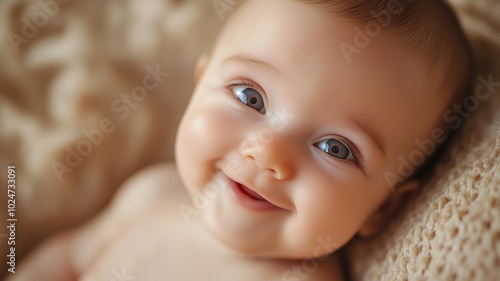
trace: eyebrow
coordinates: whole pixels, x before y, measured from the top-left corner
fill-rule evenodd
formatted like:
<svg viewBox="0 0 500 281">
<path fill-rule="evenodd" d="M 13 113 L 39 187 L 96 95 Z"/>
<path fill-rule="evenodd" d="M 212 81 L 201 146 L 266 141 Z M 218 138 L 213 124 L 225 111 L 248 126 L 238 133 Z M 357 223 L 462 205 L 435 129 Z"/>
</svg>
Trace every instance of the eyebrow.
<svg viewBox="0 0 500 281">
<path fill-rule="evenodd" d="M 274 72 L 280 72 L 276 68 L 269 64 L 265 62 L 251 57 L 247 55 L 239 54 L 226 58 L 222 63 L 229 63 L 234 62 L 243 63 L 249 65 L 257 66 L 263 69 Z M 351 119 L 370 139 L 375 146 L 386 156 L 386 153 L 381 141 L 379 135 L 374 133 L 375 132 L 368 127 L 369 126 L 365 126 L 365 124 L 354 119 Z"/>
<path fill-rule="evenodd" d="M 363 123 L 358 120 L 352 119 L 351 119 L 371 140 L 375 145 L 383 154 L 385 157 L 386 153 L 384 147 L 378 134 L 375 134 L 373 130 L 369 129 L 371 128 L 367 126 Z"/>
<path fill-rule="evenodd" d="M 243 63 L 249 65 L 257 66 L 260 68 L 270 71 L 275 72 L 279 72 L 275 67 L 263 61 L 253 58 L 249 56 L 240 54 L 241 55 L 235 55 L 227 58 L 222 62 L 226 63 L 235 62 Z"/>
</svg>

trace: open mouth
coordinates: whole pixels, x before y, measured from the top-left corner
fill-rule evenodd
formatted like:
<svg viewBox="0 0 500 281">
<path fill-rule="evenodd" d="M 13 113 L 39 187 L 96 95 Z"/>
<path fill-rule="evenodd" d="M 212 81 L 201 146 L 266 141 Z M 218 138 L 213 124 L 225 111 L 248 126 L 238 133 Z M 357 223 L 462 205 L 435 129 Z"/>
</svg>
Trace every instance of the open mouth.
<svg viewBox="0 0 500 281">
<path fill-rule="evenodd" d="M 264 211 L 281 210 L 281 208 L 273 204 L 257 193 L 246 186 L 233 180 L 228 177 L 232 197 L 239 203 L 245 207 L 251 210 L 256 211 Z"/>
<path fill-rule="evenodd" d="M 244 185 L 236 182 L 237 185 L 240 190 L 250 197 L 256 200 L 260 201 L 264 201 L 268 202 L 266 199 L 261 196 L 256 192 L 250 189 Z"/>
</svg>

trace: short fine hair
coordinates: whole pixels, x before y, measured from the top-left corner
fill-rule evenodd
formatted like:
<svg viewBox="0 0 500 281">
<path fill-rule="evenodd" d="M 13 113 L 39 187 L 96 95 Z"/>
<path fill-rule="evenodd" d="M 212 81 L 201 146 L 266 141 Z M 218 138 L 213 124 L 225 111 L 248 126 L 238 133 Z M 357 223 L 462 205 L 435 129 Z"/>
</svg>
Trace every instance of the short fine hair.
<svg viewBox="0 0 500 281">
<path fill-rule="evenodd" d="M 422 60 L 431 71 L 438 66 L 444 67 L 445 75 L 444 81 L 442 81 L 443 87 L 453 95 L 451 102 L 460 102 L 472 90 L 473 58 L 471 48 L 463 30 L 454 12 L 444 0 L 315 0 L 297 0 L 304 3 L 316 5 L 328 12 L 339 16 L 351 21 L 367 26 L 373 21 L 384 22 L 381 33 L 395 36 L 400 39 L 403 46 L 411 54 Z"/>
</svg>

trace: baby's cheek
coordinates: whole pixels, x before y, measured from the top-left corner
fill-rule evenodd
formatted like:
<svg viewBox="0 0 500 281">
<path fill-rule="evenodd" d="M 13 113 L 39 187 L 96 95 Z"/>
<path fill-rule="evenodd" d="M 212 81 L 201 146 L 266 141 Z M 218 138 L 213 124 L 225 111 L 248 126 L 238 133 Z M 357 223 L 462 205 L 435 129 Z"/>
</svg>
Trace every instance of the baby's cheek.
<svg viewBox="0 0 500 281">
<path fill-rule="evenodd" d="M 180 128 L 178 140 L 178 158 L 188 158 L 191 168 L 206 169 L 206 166 L 213 164 L 223 158 L 234 145 L 236 141 L 234 136 L 237 129 L 234 118 L 231 118 L 225 109 L 218 106 L 208 105 L 190 109 Z M 185 161 L 185 159 L 178 159 L 179 163 Z"/>
<path fill-rule="evenodd" d="M 302 228 L 311 230 L 310 237 L 315 239 L 319 237 L 333 241 L 340 247 L 352 238 L 369 215 L 368 198 L 372 195 L 362 194 L 363 187 L 366 183 L 364 179 L 350 178 L 344 175 L 345 172 L 339 169 L 335 175 L 327 175 L 317 172 L 311 171 L 309 178 L 304 178 L 301 184 L 304 188 L 299 188 L 296 197 L 297 211 L 302 213 L 302 217 L 304 218 Z"/>
</svg>

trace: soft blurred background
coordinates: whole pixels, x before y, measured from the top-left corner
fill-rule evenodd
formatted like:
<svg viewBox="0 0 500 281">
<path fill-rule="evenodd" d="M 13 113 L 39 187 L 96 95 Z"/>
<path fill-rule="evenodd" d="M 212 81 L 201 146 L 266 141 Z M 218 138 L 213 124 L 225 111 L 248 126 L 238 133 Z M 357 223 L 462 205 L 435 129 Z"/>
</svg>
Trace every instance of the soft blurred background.
<svg viewBox="0 0 500 281">
<path fill-rule="evenodd" d="M 87 220 L 105 205 L 122 182 L 137 170 L 154 163 L 173 159 L 173 145 L 177 125 L 193 88 L 193 70 L 197 58 L 209 45 L 231 7 L 216 8 L 212 0 L 32 0 L 0 0 L 0 185 L 2 189 L 0 243 L 1 275 L 5 273 L 7 247 L 5 222 L 7 213 L 6 180 L 8 164 L 15 164 L 17 173 L 16 203 L 17 221 L 16 253 L 18 260 L 34 245 L 52 233 Z M 145 83 L 148 88 L 146 96 L 139 87 Z"/>
<path fill-rule="evenodd" d="M 208 47 L 237 0 L 0 0 L 0 184 L 1 188 L 0 235 L 0 280 L 6 271 L 7 229 L 3 226 L 6 221 L 6 185 L 7 165 L 15 164 L 17 173 L 16 204 L 17 226 L 16 249 L 17 261 L 38 243 L 51 234 L 86 221 L 104 207 L 120 184 L 133 173 L 150 164 L 173 159 L 173 146 L 176 128 L 193 88 L 193 70 L 197 57 Z M 347 247 L 355 280 L 492 280 L 500 275 L 500 176 L 500 113 L 499 89 L 495 87 L 492 97 L 483 103 L 474 117 L 469 118 L 422 193 L 392 225 L 379 236 L 367 241 L 356 241 Z M 481 75 L 500 82 L 500 0 L 449 0 L 457 10 L 473 44 Z M 141 92 L 147 86 L 147 93 Z"/>
</svg>

